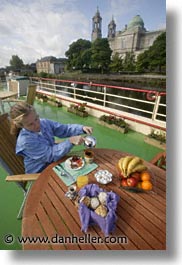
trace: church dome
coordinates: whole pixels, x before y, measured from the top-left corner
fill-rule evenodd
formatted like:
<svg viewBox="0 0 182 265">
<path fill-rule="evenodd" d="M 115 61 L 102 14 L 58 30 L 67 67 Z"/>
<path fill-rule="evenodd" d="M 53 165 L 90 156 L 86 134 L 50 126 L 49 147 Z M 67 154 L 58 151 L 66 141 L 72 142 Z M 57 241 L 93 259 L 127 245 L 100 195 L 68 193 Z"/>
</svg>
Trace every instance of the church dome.
<svg viewBox="0 0 182 265">
<path fill-rule="evenodd" d="M 138 15 L 134 17 L 128 24 L 127 29 L 132 29 L 136 27 L 144 28 L 144 24 L 143 19 L 139 16 L 141 15 Z"/>
</svg>

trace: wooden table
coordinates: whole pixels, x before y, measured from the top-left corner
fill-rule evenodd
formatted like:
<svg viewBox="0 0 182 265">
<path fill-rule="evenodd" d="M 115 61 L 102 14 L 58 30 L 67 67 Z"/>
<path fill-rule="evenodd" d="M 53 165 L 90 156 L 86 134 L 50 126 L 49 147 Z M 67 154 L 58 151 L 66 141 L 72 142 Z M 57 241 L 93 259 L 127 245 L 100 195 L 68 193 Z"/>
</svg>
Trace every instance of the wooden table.
<svg viewBox="0 0 182 265">
<path fill-rule="evenodd" d="M 10 98 L 12 98 L 17 97 L 18 93 L 17 92 L 9 91 L 0 91 L 0 106 L 2 110 L 3 114 L 5 112 L 4 108 L 4 104 L 3 100 Z"/>
<path fill-rule="evenodd" d="M 45 249 L 88 250 L 166 250 L 166 175 L 164 171 L 147 162 L 145 163 L 152 171 L 155 178 L 154 193 L 149 192 L 135 193 L 119 188 L 119 181 L 117 171 L 115 166 L 119 159 L 127 154 L 119 151 L 106 149 L 94 149 L 95 157 L 95 162 L 100 166 L 89 174 L 89 183 L 96 183 L 94 176 L 95 172 L 100 169 L 106 169 L 113 173 L 114 177 L 112 183 L 99 186 L 109 191 L 113 191 L 121 197 L 117 207 L 117 215 L 118 217 L 115 230 L 105 243 L 94 243 L 94 237 L 96 241 L 100 237 L 104 240 L 106 239 L 98 226 L 90 226 L 86 234 L 81 231 L 81 226 L 77 208 L 73 202 L 64 195 L 68 189 L 52 169 L 56 162 L 47 167 L 41 174 L 32 187 L 26 202 L 22 223 L 22 237 L 44 238 L 49 237 L 52 243 L 27 243 L 23 245 L 23 249 Z M 63 244 L 63 237 L 72 237 L 73 235 L 81 240 L 77 243 L 69 243 Z M 120 243 L 113 243 L 117 241 L 118 239 Z M 86 243 L 91 239 L 93 241 Z M 82 239 L 84 237 L 87 239 Z"/>
</svg>

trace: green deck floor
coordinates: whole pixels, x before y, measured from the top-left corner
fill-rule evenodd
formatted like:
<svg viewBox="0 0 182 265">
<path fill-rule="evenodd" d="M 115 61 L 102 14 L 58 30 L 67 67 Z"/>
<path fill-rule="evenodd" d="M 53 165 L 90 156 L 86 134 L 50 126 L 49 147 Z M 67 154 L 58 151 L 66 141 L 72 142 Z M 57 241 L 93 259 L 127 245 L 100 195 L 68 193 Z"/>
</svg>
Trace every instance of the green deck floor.
<svg viewBox="0 0 182 265">
<path fill-rule="evenodd" d="M 129 131 L 127 134 L 123 134 L 111 129 L 102 126 L 97 123 L 98 119 L 94 117 L 90 117 L 83 118 L 75 115 L 71 113 L 67 112 L 65 107 L 61 108 L 57 108 L 50 105 L 46 103 L 42 104 L 42 103 L 35 102 L 35 107 L 40 116 L 46 118 L 58 121 L 62 123 L 77 123 L 87 125 L 93 127 L 93 134 L 97 139 L 97 148 L 107 148 L 119 150 L 133 154 L 141 157 L 149 161 L 153 157 L 162 150 L 145 143 L 144 142 L 144 135 L 137 133 L 133 131 Z M 17 220 L 16 218 L 23 196 L 22 192 L 15 183 L 6 183 L 5 178 L 7 174 L 5 170 L 0 166 L 0 207 L 1 211 L 0 222 L 0 249 L 21 249 L 21 245 L 18 244 L 16 238 L 21 235 L 21 220 Z M 6 244 L 3 239 L 6 234 L 10 234 L 14 237 L 14 241 L 10 244 Z M 85 147 L 79 146 L 74 148 L 74 151 L 81 150 Z"/>
</svg>

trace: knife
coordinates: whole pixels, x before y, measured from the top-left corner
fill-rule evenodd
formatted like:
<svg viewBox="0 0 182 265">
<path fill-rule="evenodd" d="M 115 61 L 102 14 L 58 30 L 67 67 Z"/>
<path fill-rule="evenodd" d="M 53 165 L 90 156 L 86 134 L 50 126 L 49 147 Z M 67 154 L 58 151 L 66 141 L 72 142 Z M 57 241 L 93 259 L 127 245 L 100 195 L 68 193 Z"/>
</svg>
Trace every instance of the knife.
<svg viewBox="0 0 182 265">
<path fill-rule="evenodd" d="M 76 181 L 70 173 L 66 170 L 65 169 L 62 165 L 63 164 L 59 164 L 58 167 L 59 167 L 64 171 L 67 176 L 68 177 L 73 181 L 75 182 Z"/>
</svg>

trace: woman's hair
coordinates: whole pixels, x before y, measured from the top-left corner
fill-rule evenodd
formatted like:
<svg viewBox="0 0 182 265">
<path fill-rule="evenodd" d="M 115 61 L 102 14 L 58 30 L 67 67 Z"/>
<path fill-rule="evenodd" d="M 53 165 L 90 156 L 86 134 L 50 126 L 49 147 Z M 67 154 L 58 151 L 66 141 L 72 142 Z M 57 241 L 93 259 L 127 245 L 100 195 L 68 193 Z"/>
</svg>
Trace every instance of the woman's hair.
<svg viewBox="0 0 182 265">
<path fill-rule="evenodd" d="M 35 111 L 34 107 L 26 102 L 19 102 L 12 106 L 9 114 L 10 114 L 11 123 L 10 132 L 12 134 L 18 136 L 19 133 L 22 127 L 22 121 L 24 117 L 28 116 L 30 112 Z"/>
</svg>

